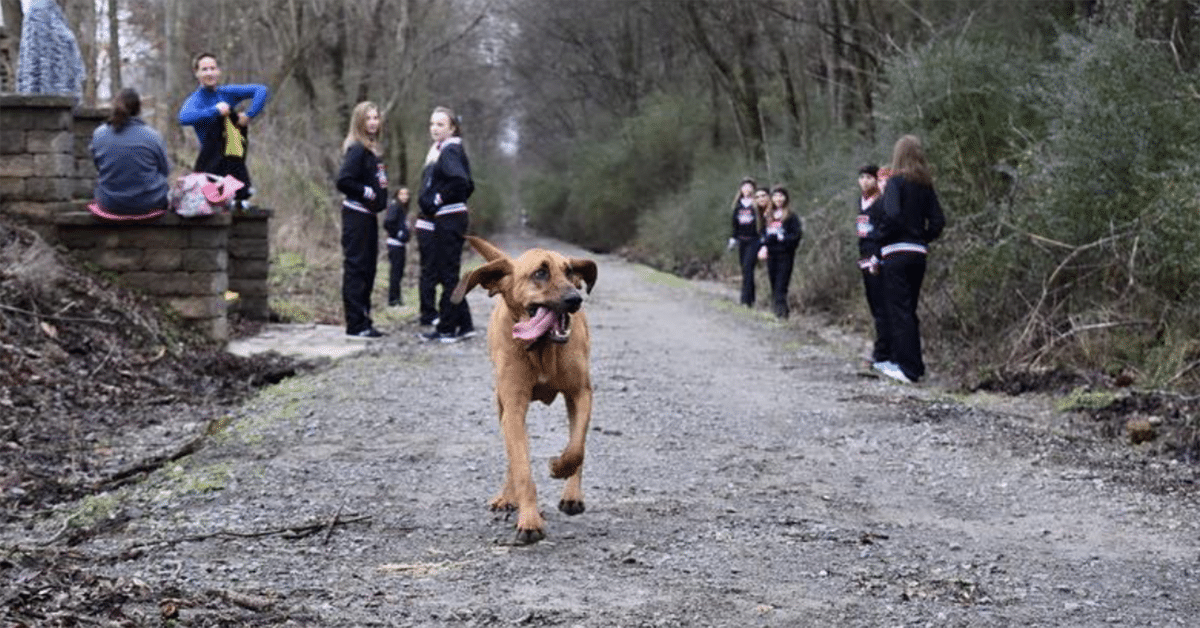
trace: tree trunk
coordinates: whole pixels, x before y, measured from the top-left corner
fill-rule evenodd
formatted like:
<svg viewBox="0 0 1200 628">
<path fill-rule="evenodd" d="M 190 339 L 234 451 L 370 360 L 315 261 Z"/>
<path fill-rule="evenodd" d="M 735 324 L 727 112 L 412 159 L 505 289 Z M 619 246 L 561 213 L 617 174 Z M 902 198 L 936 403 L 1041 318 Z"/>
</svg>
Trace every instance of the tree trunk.
<svg viewBox="0 0 1200 628">
<path fill-rule="evenodd" d="M 365 44 L 364 58 L 358 84 L 356 102 L 368 101 L 371 84 L 379 83 L 376 79 L 377 73 L 376 65 L 379 54 L 380 44 L 385 26 L 382 19 L 382 14 L 387 0 L 376 0 L 375 6 L 371 14 L 371 18 Z"/>
<path fill-rule="evenodd" d="M 87 0 L 71 0 L 64 3 L 64 13 L 75 35 L 83 62 L 85 73 L 82 98 L 82 104 L 92 106 L 96 105 L 96 91 L 98 82 L 96 56 L 96 13 L 93 3 Z"/>
<path fill-rule="evenodd" d="M 0 11 L 11 42 L 9 51 L 11 55 L 10 61 L 11 65 L 10 69 L 13 82 L 12 89 L 15 89 L 16 65 L 19 58 L 19 50 L 23 20 L 23 13 L 21 0 L 0 0 Z"/>
<path fill-rule="evenodd" d="M 334 91 L 336 105 L 339 119 L 343 125 L 348 124 L 353 104 L 349 100 L 345 78 L 347 66 L 348 46 L 347 19 L 345 5 L 338 2 L 335 20 L 335 41 L 330 50 L 330 56 L 333 68 L 331 80 Z"/>
<path fill-rule="evenodd" d="M 122 88 L 122 81 L 121 74 L 122 66 L 121 51 L 119 37 L 118 0 L 107 0 L 109 45 L 108 47 L 109 61 L 110 94 L 115 97 Z"/>
</svg>

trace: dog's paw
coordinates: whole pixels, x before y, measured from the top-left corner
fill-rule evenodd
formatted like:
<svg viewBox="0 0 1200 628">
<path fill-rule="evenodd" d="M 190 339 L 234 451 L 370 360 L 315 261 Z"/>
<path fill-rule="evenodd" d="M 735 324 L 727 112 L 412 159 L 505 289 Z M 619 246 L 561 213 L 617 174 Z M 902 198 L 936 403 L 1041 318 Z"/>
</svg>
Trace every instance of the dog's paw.
<svg viewBox="0 0 1200 628">
<path fill-rule="evenodd" d="M 545 538 L 545 532 L 541 529 L 522 529 L 518 528 L 515 539 L 516 544 L 523 545 L 527 545 L 539 542 Z"/>
<path fill-rule="evenodd" d="M 558 509 L 562 512 L 570 516 L 581 514 L 586 510 L 584 500 L 568 500 L 564 499 L 559 501 Z"/>
<path fill-rule="evenodd" d="M 549 461 L 550 473 L 551 477 L 558 479 L 565 479 L 570 477 L 576 473 L 583 462 L 583 456 L 579 454 L 575 453 L 564 452 L 563 455 L 553 458 Z"/>
<path fill-rule="evenodd" d="M 501 496 L 502 497 L 497 497 L 488 502 L 488 506 L 491 511 L 501 511 L 510 512 L 518 509 L 515 503 Z"/>
</svg>

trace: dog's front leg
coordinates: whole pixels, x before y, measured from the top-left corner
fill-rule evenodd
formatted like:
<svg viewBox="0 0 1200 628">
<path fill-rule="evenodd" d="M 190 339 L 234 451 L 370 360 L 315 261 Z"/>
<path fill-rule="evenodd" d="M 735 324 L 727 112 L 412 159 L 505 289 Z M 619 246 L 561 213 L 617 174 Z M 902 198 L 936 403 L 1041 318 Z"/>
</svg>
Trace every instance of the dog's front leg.
<svg viewBox="0 0 1200 628">
<path fill-rule="evenodd" d="M 500 394 L 500 419 L 508 460 L 508 467 L 505 491 L 515 501 L 518 513 L 516 542 L 524 544 L 534 543 L 544 538 L 544 521 L 538 508 L 536 490 L 531 474 L 529 447 L 526 420 L 529 403 L 529 396 L 527 390 L 523 393 Z"/>
<path fill-rule="evenodd" d="M 553 478 L 567 478 L 558 507 L 563 512 L 569 515 L 577 515 L 586 511 L 582 488 L 582 470 L 585 453 L 585 441 L 590 422 L 590 417 L 592 406 L 592 392 L 590 387 L 584 387 L 573 395 L 565 395 L 565 401 L 569 419 L 569 440 L 561 455 L 551 460 L 550 471 Z"/>
</svg>

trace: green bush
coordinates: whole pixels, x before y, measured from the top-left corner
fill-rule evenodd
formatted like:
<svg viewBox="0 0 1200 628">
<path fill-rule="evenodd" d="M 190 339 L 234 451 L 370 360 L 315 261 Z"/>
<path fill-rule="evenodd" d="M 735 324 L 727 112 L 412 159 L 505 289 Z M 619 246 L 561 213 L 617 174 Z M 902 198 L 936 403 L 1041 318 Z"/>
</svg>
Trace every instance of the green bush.
<svg viewBox="0 0 1200 628">
<path fill-rule="evenodd" d="M 703 125 L 695 99 L 659 95 L 649 98 L 639 115 L 614 123 L 616 131 L 579 139 L 561 163 L 547 167 L 548 173 L 527 179 L 523 186 L 525 203 L 528 208 L 532 225 L 548 234 L 567 238 L 593 250 L 611 251 L 631 242 L 636 235 L 639 214 L 654 210 L 662 200 L 670 197 L 686 186 L 691 179 L 698 146 L 702 145 Z"/>
</svg>

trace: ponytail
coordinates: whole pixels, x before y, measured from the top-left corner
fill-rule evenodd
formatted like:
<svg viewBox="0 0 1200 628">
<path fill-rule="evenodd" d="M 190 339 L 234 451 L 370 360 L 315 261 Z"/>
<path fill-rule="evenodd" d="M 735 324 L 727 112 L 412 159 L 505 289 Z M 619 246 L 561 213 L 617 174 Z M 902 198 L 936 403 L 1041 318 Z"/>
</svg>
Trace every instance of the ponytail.
<svg viewBox="0 0 1200 628">
<path fill-rule="evenodd" d="M 139 93 L 132 88 L 126 88 L 121 90 L 113 102 L 112 113 L 108 121 L 114 131 L 121 131 L 127 124 L 130 118 L 134 117 L 140 114 L 141 103 Z"/>
</svg>

